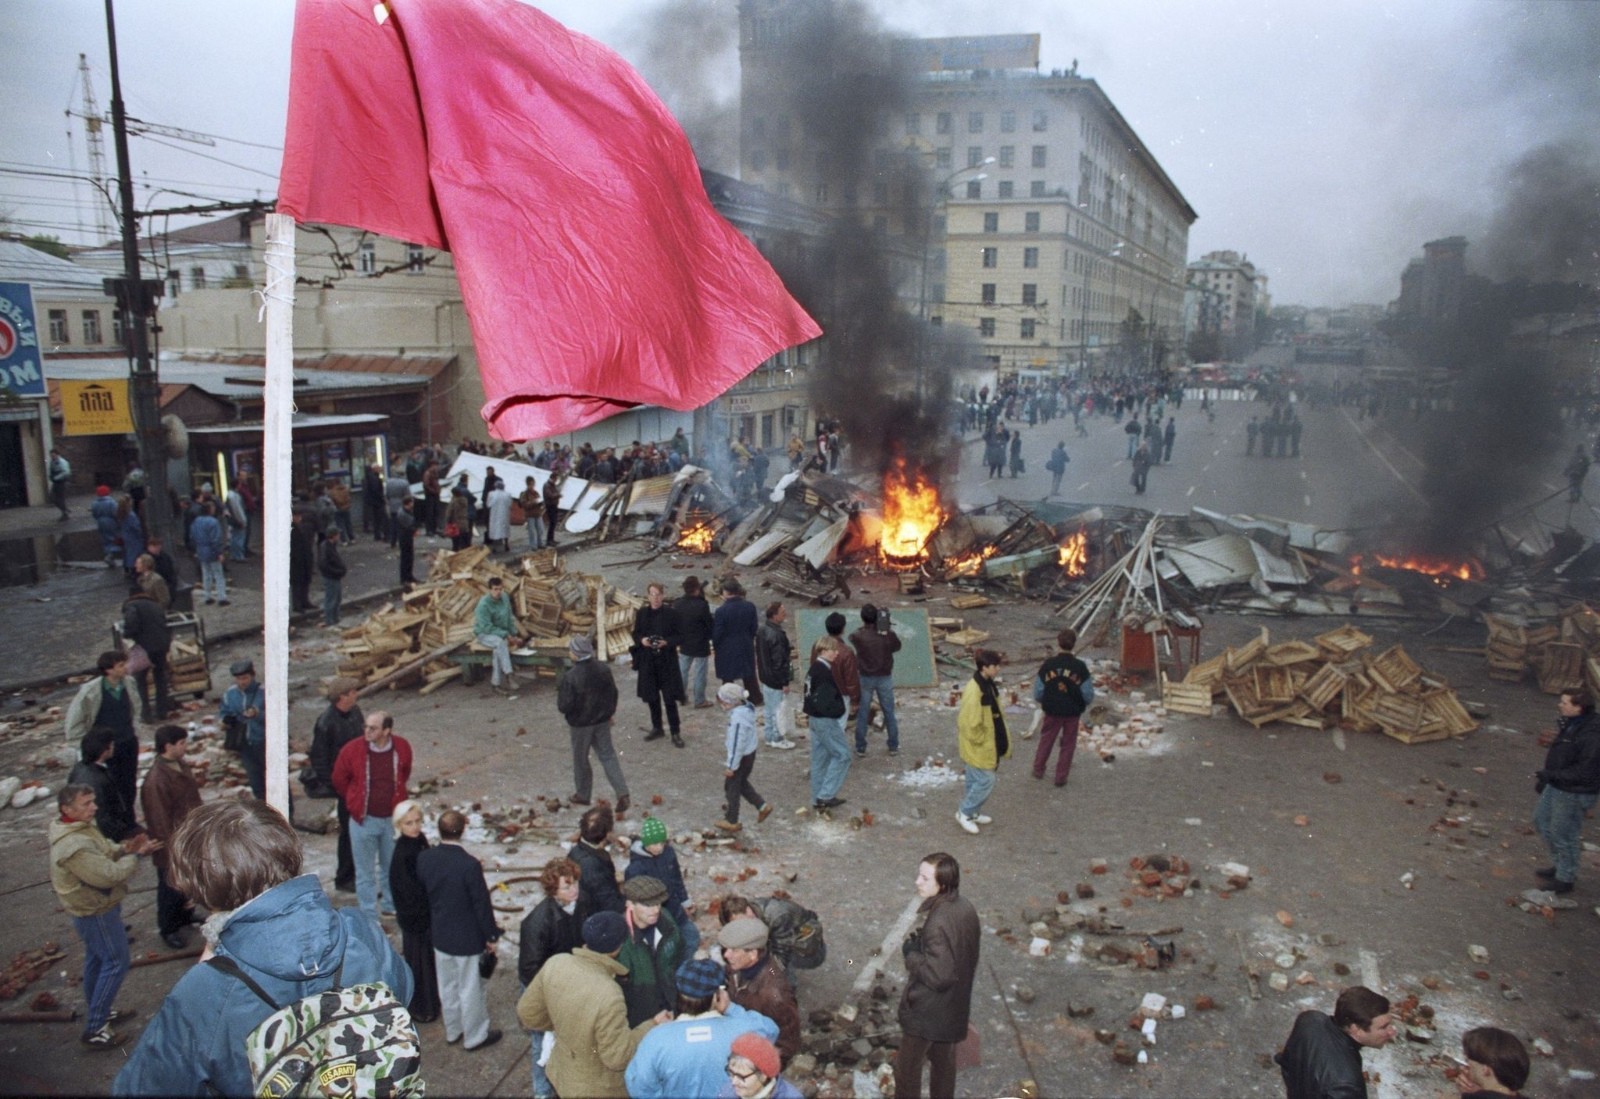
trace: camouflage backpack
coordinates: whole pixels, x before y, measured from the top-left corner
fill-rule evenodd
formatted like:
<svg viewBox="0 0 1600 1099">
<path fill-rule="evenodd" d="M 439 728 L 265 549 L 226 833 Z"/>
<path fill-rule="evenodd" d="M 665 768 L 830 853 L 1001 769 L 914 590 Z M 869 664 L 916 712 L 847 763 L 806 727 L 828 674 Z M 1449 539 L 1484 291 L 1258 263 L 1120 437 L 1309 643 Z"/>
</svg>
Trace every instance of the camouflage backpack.
<svg viewBox="0 0 1600 1099">
<path fill-rule="evenodd" d="M 420 1043 L 413 1020 L 386 983 L 372 982 L 343 987 L 342 963 L 329 988 L 282 1007 L 228 957 L 209 958 L 208 965 L 242 982 L 273 1010 L 245 1037 L 253 1094 L 265 1099 L 291 1096 L 373 1098 L 424 1096 L 425 1086 L 420 1074 Z"/>
</svg>

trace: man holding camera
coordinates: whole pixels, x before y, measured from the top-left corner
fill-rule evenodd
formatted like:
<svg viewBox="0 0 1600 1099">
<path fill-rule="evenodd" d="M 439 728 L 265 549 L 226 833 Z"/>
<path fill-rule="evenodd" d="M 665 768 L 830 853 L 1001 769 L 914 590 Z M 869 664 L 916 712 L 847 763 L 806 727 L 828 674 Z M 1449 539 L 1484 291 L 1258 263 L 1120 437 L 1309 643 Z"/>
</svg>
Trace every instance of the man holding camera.
<svg viewBox="0 0 1600 1099">
<path fill-rule="evenodd" d="M 855 750 L 857 758 L 864 758 L 867 752 L 866 737 L 872 700 L 875 695 L 882 711 L 888 740 L 888 755 L 897 757 L 899 748 L 899 729 L 896 717 L 893 684 L 893 654 L 901 649 L 902 645 L 891 624 L 887 607 L 881 610 L 869 603 L 861 608 L 860 614 L 863 626 L 851 635 L 850 641 L 857 655 L 861 696 L 855 718 Z"/>
<path fill-rule="evenodd" d="M 653 581 L 647 587 L 648 605 L 637 610 L 634 624 L 632 657 L 638 677 L 637 694 L 649 707 L 651 725 L 646 741 L 664 737 L 662 710 L 664 702 L 667 723 L 673 744 L 680 748 L 685 746 L 682 736 L 678 703 L 685 698 L 678 657 L 679 627 L 676 610 L 664 603 L 664 586 Z"/>
</svg>

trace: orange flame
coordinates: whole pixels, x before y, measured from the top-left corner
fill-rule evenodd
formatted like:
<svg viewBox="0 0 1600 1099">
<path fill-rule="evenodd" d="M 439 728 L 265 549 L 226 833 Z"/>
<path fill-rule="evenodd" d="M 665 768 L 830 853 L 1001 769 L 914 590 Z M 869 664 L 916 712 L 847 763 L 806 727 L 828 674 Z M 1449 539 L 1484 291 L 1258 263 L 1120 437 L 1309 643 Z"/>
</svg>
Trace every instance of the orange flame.
<svg viewBox="0 0 1600 1099">
<path fill-rule="evenodd" d="M 940 504 L 937 487 L 919 470 L 908 473 L 904 458 L 896 458 L 893 467 L 885 475 L 883 485 L 883 528 L 880 543 L 880 556 L 885 565 L 894 568 L 913 568 L 923 555 L 928 541 L 944 521 L 946 514 Z"/>
<path fill-rule="evenodd" d="M 1061 566 L 1068 577 L 1082 577 L 1087 573 L 1088 545 L 1086 532 L 1080 530 L 1059 546 L 1058 558 Z"/>
<path fill-rule="evenodd" d="M 1436 578 L 1450 578 L 1462 580 L 1482 580 L 1486 572 L 1478 561 L 1470 559 L 1459 561 L 1421 555 L 1403 557 L 1373 553 L 1372 562 L 1386 568 L 1412 571 Z M 1351 573 L 1359 577 L 1365 558 L 1361 554 L 1351 559 Z"/>
<path fill-rule="evenodd" d="M 944 574 L 946 578 L 961 576 L 976 576 L 984 561 L 997 554 L 997 546 L 988 543 L 978 551 L 958 557 L 945 559 L 943 563 Z"/>
<path fill-rule="evenodd" d="M 711 551 L 716 532 L 712 526 L 701 524 L 697 524 L 686 528 L 681 532 L 677 544 L 678 548 L 684 551 L 697 554 L 705 554 Z"/>
</svg>

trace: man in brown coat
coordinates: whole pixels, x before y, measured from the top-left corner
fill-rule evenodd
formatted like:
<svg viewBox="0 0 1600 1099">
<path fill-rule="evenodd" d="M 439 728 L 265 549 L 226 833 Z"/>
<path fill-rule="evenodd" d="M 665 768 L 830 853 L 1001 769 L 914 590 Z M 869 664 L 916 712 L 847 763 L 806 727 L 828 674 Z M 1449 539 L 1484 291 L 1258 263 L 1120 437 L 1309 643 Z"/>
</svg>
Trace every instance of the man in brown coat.
<svg viewBox="0 0 1600 1099">
<path fill-rule="evenodd" d="M 167 845 L 186 816 L 201 804 L 200 788 L 184 759 L 188 733 L 182 725 L 166 724 L 156 730 L 155 744 L 156 756 L 141 790 L 141 802 L 149 836 Z M 171 886 L 169 876 L 168 853 L 164 847 L 154 852 L 152 859 L 158 873 L 157 914 L 158 930 L 165 944 L 176 951 L 187 946 L 182 931 L 190 921 L 189 903 L 185 895 Z"/>
<path fill-rule="evenodd" d="M 895 1099 L 917 1099 L 921 1094 L 922 1063 L 929 1062 L 929 1094 L 932 1099 L 946 1099 L 955 1095 L 955 1047 L 967 1035 L 971 997 L 979 954 L 980 923 L 973 905 L 959 895 L 960 869 L 956 858 L 942 852 L 929 855 L 919 865 L 915 887 L 923 899 L 916 922 L 901 947 L 908 975 L 897 1014 L 904 1034 L 896 1056 Z"/>
<path fill-rule="evenodd" d="M 723 926 L 718 936 L 727 973 L 727 990 L 732 1001 L 747 1010 L 758 1012 L 774 1021 L 779 1030 L 776 1044 L 785 1065 L 800 1049 L 800 1016 L 795 992 L 781 963 L 767 952 L 769 930 L 764 922 L 752 915 L 733 919 Z"/>
<path fill-rule="evenodd" d="M 525 1029 L 554 1032 L 554 1042 L 545 1071 L 559 1095 L 624 1099 L 628 1094 L 623 1074 L 644 1036 L 660 1023 L 671 1021 L 669 1011 L 629 1028 L 624 994 L 617 981 L 627 970 L 615 958 L 628 936 L 627 924 L 620 914 L 604 910 L 589 917 L 583 925 L 583 946 L 548 959 L 524 991 L 517 1005 L 518 1020 Z"/>
</svg>

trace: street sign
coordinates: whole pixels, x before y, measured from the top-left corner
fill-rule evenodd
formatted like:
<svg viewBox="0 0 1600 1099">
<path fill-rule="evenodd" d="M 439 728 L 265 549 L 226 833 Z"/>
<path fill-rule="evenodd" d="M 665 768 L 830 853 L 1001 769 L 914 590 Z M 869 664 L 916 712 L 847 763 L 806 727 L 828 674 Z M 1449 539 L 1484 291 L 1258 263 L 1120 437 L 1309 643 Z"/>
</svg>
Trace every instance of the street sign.
<svg viewBox="0 0 1600 1099">
<path fill-rule="evenodd" d="M 0 281 L 0 389 L 19 397 L 40 398 L 46 396 L 46 385 L 42 370 L 31 284 Z"/>
<path fill-rule="evenodd" d="M 127 378 L 104 381 L 59 381 L 64 435 L 128 434 L 134 431 Z"/>
</svg>

